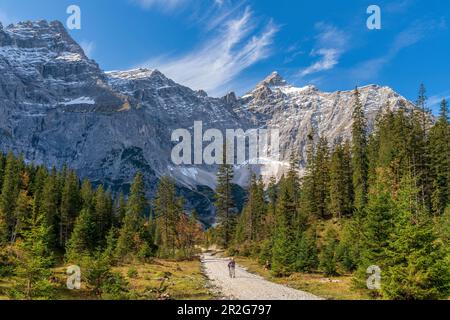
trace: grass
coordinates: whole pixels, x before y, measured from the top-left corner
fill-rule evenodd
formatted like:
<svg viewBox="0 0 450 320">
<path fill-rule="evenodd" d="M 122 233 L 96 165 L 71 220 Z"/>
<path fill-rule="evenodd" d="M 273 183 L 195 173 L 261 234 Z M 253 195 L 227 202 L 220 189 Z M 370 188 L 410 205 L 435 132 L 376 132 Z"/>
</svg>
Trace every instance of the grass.
<svg viewBox="0 0 450 320">
<path fill-rule="evenodd" d="M 150 263 L 140 263 L 123 265 L 113 268 L 113 271 L 119 272 L 125 277 L 129 284 L 132 299 L 148 299 L 199 300 L 206 300 L 215 298 L 207 287 L 207 280 L 202 273 L 200 260 L 196 259 L 191 261 L 174 261 L 156 259 Z M 66 288 L 67 275 L 65 266 L 54 267 L 54 276 L 57 280 L 54 284 L 56 300 L 92 300 L 97 298 L 82 282 L 80 290 L 70 290 Z M 13 288 L 17 279 L 14 277 L 0 278 L 0 300 L 8 299 L 7 290 Z"/>
<path fill-rule="evenodd" d="M 365 292 L 352 288 L 352 275 L 346 275 L 327 278 L 322 275 L 324 274 L 311 274 L 295 273 L 287 277 L 273 277 L 270 272 L 266 270 L 254 260 L 246 257 L 238 257 L 236 259 L 237 263 L 246 268 L 249 272 L 260 275 L 270 281 L 314 294 L 323 298 L 333 300 L 366 300 L 371 298 Z"/>
</svg>

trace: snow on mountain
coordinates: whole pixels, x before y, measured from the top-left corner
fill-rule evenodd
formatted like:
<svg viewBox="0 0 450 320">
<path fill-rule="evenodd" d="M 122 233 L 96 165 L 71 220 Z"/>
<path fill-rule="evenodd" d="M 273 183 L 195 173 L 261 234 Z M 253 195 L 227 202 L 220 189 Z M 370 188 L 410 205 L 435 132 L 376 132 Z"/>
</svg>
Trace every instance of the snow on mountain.
<svg viewBox="0 0 450 320">
<path fill-rule="evenodd" d="M 173 130 L 181 128 L 191 130 L 195 121 L 203 121 L 203 129 L 216 128 L 223 132 L 228 129 L 276 128 L 280 130 L 280 160 L 274 161 L 269 159 L 260 165 L 247 164 L 236 166 L 235 182 L 244 187 L 247 183 L 251 172 L 259 173 L 267 180 L 272 176 L 280 177 L 287 169 L 289 156 L 296 153 L 305 162 L 307 135 L 312 128 L 316 134 L 325 135 L 331 143 L 338 137 L 350 138 L 353 91 L 323 92 L 312 86 L 297 88 L 289 84 L 276 72 L 271 74 L 246 95 L 238 97 L 232 92 L 221 98 L 210 97 L 203 91 L 196 91 L 176 83 L 157 70 L 139 69 L 103 73 L 95 61 L 88 59 L 81 48 L 68 34 L 60 22 L 39 21 L 18 23 L 4 28 L 0 25 L 0 151 L 11 150 L 24 154 L 27 161 L 58 167 L 68 163 L 80 176 L 89 178 L 96 183 L 103 183 L 114 191 L 127 191 L 136 172 L 143 171 L 149 197 L 153 196 L 158 179 L 163 175 L 169 175 L 177 181 L 179 192 L 188 199 L 187 207 L 197 207 L 206 225 L 215 221 L 210 191 L 215 187 L 216 166 L 200 165 L 175 166 L 171 160 L 171 150 L 175 143 L 170 140 Z M 359 88 L 370 126 L 379 111 L 402 107 L 413 108 L 412 104 L 390 88 L 372 85 Z"/>
</svg>

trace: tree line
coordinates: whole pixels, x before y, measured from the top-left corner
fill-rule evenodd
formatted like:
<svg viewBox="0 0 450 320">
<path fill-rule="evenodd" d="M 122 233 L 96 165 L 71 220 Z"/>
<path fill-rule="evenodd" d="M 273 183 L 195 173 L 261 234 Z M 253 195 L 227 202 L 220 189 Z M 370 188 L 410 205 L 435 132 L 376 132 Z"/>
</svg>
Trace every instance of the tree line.
<svg viewBox="0 0 450 320">
<path fill-rule="evenodd" d="M 340 138 L 331 142 L 311 130 L 308 136 L 307 162 L 304 175 L 299 179 L 299 159 L 292 155 L 289 171 L 277 183 L 273 178 L 266 189 L 262 180 L 253 175 L 250 180 L 246 204 L 241 213 L 237 214 L 230 192 L 233 171 L 227 166 L 222 166 L 218 176 L 217 200 L 218 225 L 208 234 L 232 254 L 255 257 L 276 276 L 285 276 L 295 272 L 322 272 L 328 276 L 353 273 L 355 288 L 365 289 L 369 265 L 381 268 L 381 290 L 369 292 L 376 297 L 392 299 L 427 299 L 448 298 L 450 291 L 450 212 L 449 193 L 450 171 L 450 132 L 447 101 L 442 100 L 439 117 L 434 121 L 426 105 L 425 87 L 421 86 L 415 111 L 400 105 L 396 112 L 386 105 L 380 113 L 370 134 L 358 88 L 354 92 L 352 139 L 344 141 Z"/>
<path fill-rule="evenodd" d="M 126 280 L 120 274 L 112 272 L 112 267 L 124 263 L 137 261 L 146 262 L 155 257 L 175 259 L 191 259 L 196 252 L 195 246 L 202 238 L 202 226 L 198 221 L 195 211 L 189 214 L 184 211 L 183 198 L 177 197 L 174 182 L 165 176 L 160 180 L 156 197 L 151 206 L 145 195 L 145 187 L 142 174 L 138 173 L 133 182 L 127 200 L 122 193 L 115 196 L 101 185 L 95 188 L 88 179 L 80 181 L 75 172 L 65 167 L 61 171 L 25 163 L 22 156 L 17 157 L 11 152 L 6 155 L 0 153 L 0 277 L 14 276 L 17 280 L 13 288 L 6 293 L 16 299 L 51 298 L 55 292 L 52 283 L 53 267 L 61 265 L 79 265 L 82 270 L 82 275 L 92 292 L 99 296 L 113 298 L 127 298 Z"/>
</svg>

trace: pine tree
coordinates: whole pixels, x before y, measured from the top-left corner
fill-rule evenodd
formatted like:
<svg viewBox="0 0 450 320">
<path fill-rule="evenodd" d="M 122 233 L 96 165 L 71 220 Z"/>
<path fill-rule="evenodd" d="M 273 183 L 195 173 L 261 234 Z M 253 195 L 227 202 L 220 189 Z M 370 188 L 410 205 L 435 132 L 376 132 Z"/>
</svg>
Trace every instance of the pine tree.
<svg viewBox="0 0 450 320">
<path fill-rule="evenodd" d="M 361 104 L 360 94 L 357 87 L 354 92 L 353 124 L 352 129 L 352 160 L 353 176 L 354 198 L 354 206 L 356 210 L 361 211 L 364 207 L 367 201 L 368 179 L 368 170 L 367 147 L 367 124 L 362 103 Z"/>
<path fill-rule="evenodd" d="M 167 256 L 175 257 L 177 233 L 177 225 L 182 214 L 183 204 L 181 199 L 176 197 L 175 184 L 169 177 L 162 177 L 158 187 L 155 202 L 155 206 L 156 220 L 159 236 L 160 255 L 164 257 Z"/>
<path fill-rule="evenodd" d="M 64 247 L 69 239 L 71 232 L 72 232 L 75 220 L 79 212 L 81 203 L 79 192 L 80 191 L 78 178 L 75 173 L 76 172 L 69 170 L 65 177 L 64 186 L 62 190 L 60 213 L 59 240 L 59 245 Z"/>
<path fill-rule="evenodd" d="M 284 176 L 280 182 L 280 190 L 278 198 L 276 217 L 276 224 L 274 234 L 272 253 L 272 272 L 277 276 L 287 275 L 293 271 L 296 257 L 295 248 L 296 242 L 295 244 L 294 222 L 297 215 L 297 209 L 292 192 L 289 187 L 289 182 Z"/>
<path fill-rule="evenodd" d="M 329 206 L 329 210 L 332 215 L 339 218 L 350 215 L 352 213 L 353 203 L 353 191 L 351 171 L 351 157 L 348 143 L 344 146 L 339 139 L 335 145 L 331 158 L 330 163 L 329 188 L 330 197 Z"/>
<path fill-rule="evenodd" d="M 216 200 L 214 204 L 216 208 L 216 217 L 221 236 L 221 244 L 225 249 L 230 245 L 234 231 L 236 222 L 235 205 L 232 193 L 232 182 L 234 174 L 232 166 L 225 163 L 220 166 L 217 175 Z M 224 151 L 224 159 L 226 159 L 226 155 Z"/>
<path fill-rule="evenodd" d="M 103 186 L 101 184 L 97 189 L 94 199 L 94 206 L 95 218 L 97 233 L 97 243 L 102 247 L 105 243 L 106 237 L 110 228 L 111 228 L 113 223 L 111 197 L 110 193 L 104 192 Z"/>
<path fill-rule="evenodd" d="M 392 174 L 389 169 L 383 168 L 377 168 L 377 174 L 376 183 L 371 186 L 367 205 L 364 211 L 364 215 L 361 233 L 362 237 L 360 261 L 356 275 L 355 281 L 358 286 L 365 287 L 367 278 L 366 272 L 368 267 L 375 265 L 383 268 L 386 262 L 386 249 L 388 245 L 390 236 L 393 231 L 393 220 L 396 214 L 397 214 L 392 195 Z"/>
<path fill-rule="evenodd" d="M 84 255 L 88 255 L 92 253 L 95 247 L 96 231 L 94 219 L 91 209 L 82 209 L 79 215 L 76 220 L 73 232 L 72 233 L 70 239 L 67 244 L 66 255 L 66 259 L 70 262 L 78 262 Z"/>
<path fill-rule="evenodd" d="M 14 224 L 12 228 L 11 243 L 15 242 L 18 236 L 20 236 L 23 232 L 28 226 L 28 221 L 32 215 L 32 200 L 30 196 L 28 196 L 27 191 L 21 190 L 16 200 L 14 212 Z"/>
<path fill-rule="evenodd" d="M 295 270 L 299 272 L 311 272 L 317 269 L 319 264 L 318 255 L 318 251 L 316 243 L 316 235 L 315 230 L 311 229 L 306 232 L 299 233 L 297 237 L 297 244 L 296 255 Z"/>
<path fill-rule="evenodd" d="M 310 131 L 308 135 L 307 154 L 307 158 L 306 165 L 305 174 L 302 180 L 302 192 L 300 196 L 300 201 L 301 211 L 305 213 L 306 215 L 311 217 L 313 216 L 317 217 L 317 204 L 318 200 L 316 198 L 317 191 L 316 177 L 317 171 L 315 157 L 316 152 L 314 140 L 314 131 Z"/>
<path fill-rule="evenodd" d="M 116 198 L 114 206 L 114 210 L 113 225 L 118 228 L 120 228 L 124 219 L 126 212 L 126 202 L 123 193 L 119 193 L 119 194 Z"/>
<path fill-rule="evenodd" d="M 446 255 L 446 251 L 442 242 L 436 241 L 438 237 L 431 220 L 421 202 L 415 202 L 416 194 L 420 193 L 411 174 L 403 178 L 396 205 L 398 213 L 395 217 L 393 231 L 389 238 L 384 267 L 384 273 L 382 285 L 382 291 L 384 296 L 389 299 L 425 300 L 447 298 L 450 293 L 450 269 Z"/>
<path fill-rule="evenodd" d="M 28 231 L 24 232 L 23 240 L 17 244 L 18 251 L 17 260 L 16 274 L 20 280 L 18 284 L 17 291 L 14 292 L 19 298 L 22 294 L 25 299 L 44 298 L 50 298 L 52 295 L 52 287 L 48 280 L 51 274 L 51 269 L 53 258 L 48 246 L 49 234 L 49 229 L 43 215 L 39 215 L 31 220 L 28 224 L 32 227 Z"/>
<path fill-rule="evenodd" d="M 45 217 L 47 226 L 49 227 L 50 238 L 49 242 L 52 247 L 55 247 L 58 241 L 59 237 L 59 210 L 60 206 L 59 201 L 61 190 L 58 189 L 57 176 L 56 171 L 52 170 L 45 180 L 43 187 L 42 194 L 39 207 L 39 213 Z"/>
<path fill-rule="evenodd" d="M 81 205 L 82 209 L 93 211 L 95 210 L 94 205 L 94 198 L 95 194 L 92 188 L 91 182 L 88 179 L 84 179 L 81 186 L 80 193 L 81 201 Z"/>
<path fill-rule="evenodd" d="M 321 137 L 318 143 L 316 153 L 314 158 L 315 164 L 316 173 L 314 174 L 316 187 L 315 188 L 316 212 L 317 216 L 321 218 L 328 218 L 329 216 L 328 212 L 329 202 L 329 156 L 328 143 L 325 137 Z"/>
<path fill-rule="evenodd" d="M 122 227 L 120 230 L 117 242 L 116 253 L 116 257 L 126 257 L 137 253 L 141 244 L 141 234 L 144 222 L 143 216 L 144 217 L 148 204 L 145 195 L 145 190 L 142 173 L 138 173 L 135 178 L 131 187 L 129 199 L 128 200 L 126 213 Z"/>
<path fill-rule="evenodd" d="M 431 169 L 433 181 L 432 203 L 433 211 L 436 215 L 442 215 L 449 202 L 450 190 L 450 125 L 448 119 L 448 105 L 446 100 L 442 100 L 439 118 L 435 125 L 431 128 L 429 136 L 429 142 Z"/>
<path fill-rule="evenodd" d="M 15 222 L 14 211 L 17 198 L 19 194 L 20 173 L 18 161 L 17 161 L 12 152 L 7 155 L 4 173 L 2 191 L 0 197 L 0 243 L 4 244 L 12 241 L 12 235 Z"/>
<path fill-rule="evenodd" d="M 320 257 L 320 268 L 324 273 L 325 275 L 330 276 L 334 276 L 338 275 L 337 268 L 337 248 L 339 244 L 338 236 L 336 231 L 333 227 L 329 227 L 326 231 L 325 236 L 324 243 L 321 250 Z"/>
<path fill-rule="evenodd" d="M 421 112 L 417 115 L 416 115 L 414 120 L 416 120 L 418 129 L 415 134 L 413 142 L 414 144 L 412 152 L 413 158 L 413 166 L 414 170 L 413 173 L 415 182 L 420 191 L 418 195 L 417 195 L 423 206 L 429 211 L 431 211 L 431 188 L 430 159 L 429 146 L 427 142 L 427 135 L 429 127 L 429 119 L 431 115 L 427 106 L 426 87 L 421 83 L 419 90 L 419 94 L 417 102 L 417 107 Z"/>
</svg>

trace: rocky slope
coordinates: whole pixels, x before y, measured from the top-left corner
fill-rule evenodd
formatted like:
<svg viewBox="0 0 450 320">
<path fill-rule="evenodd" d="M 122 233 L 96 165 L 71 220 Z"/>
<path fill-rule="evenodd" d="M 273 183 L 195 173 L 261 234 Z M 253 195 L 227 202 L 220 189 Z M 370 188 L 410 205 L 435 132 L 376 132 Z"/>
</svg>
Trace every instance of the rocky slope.
<svg viewBox="0 0 450 320">
<path fill-rule="evenodd" d="M 202 220 L 208 225 L 214 220 L 211 202 L 211 190 L 215 184 L 215 166 L 175 166 L 171 161 L 171 132 L 179 128 L 191 129 L 195 121 L 202 121 L 204 129 L 213 128 L 220 129 L 279 128 L 281 135 L 281 159 L 251 169 L 261 173 L 266 179 L 272 175 L 279 176 L 285 169 L 286 160 L 293 152 L 304 156 L 307 132 L 313 127 L 318 134 L 324 134 L 332 141 L 339 136 L 349 137 L 351 125 L 352 92 L 348 91 L 329 93 L 320 92 L 315 87 L 295 88 L 287 83 L 275 72 L 240 99 L 233 92 L 222 98 L 212 98 L 202 91 L 195 91 L 174 82 L 156 70 L 141 69 L 126 71 L 103 72 L 95 62 L 87 58 L 80 46 L 69 35 L 60 22 L 37 21 L 21 23 L 4 27 L 0 25 L 0 150 L 24 154 L 27 161 L 59 167 L 66 163 L 82 176 L 117 190 L 127 191 L 134 175 L 139 171 L 144 172 L 149 197 L 153 196 L 158 177 L 170 174 L 178 183 L 180 192 L 188 198 L 188 207 L 197 207 L 202 214 Z M 361 95 L 371 124 L 379 109 L 414 106 L 388 87 L 368 86 L 361 89 Z M 249 174 L 249 166 L 236 166 L 236 183 L 245 185 Z"/>
</svg>

